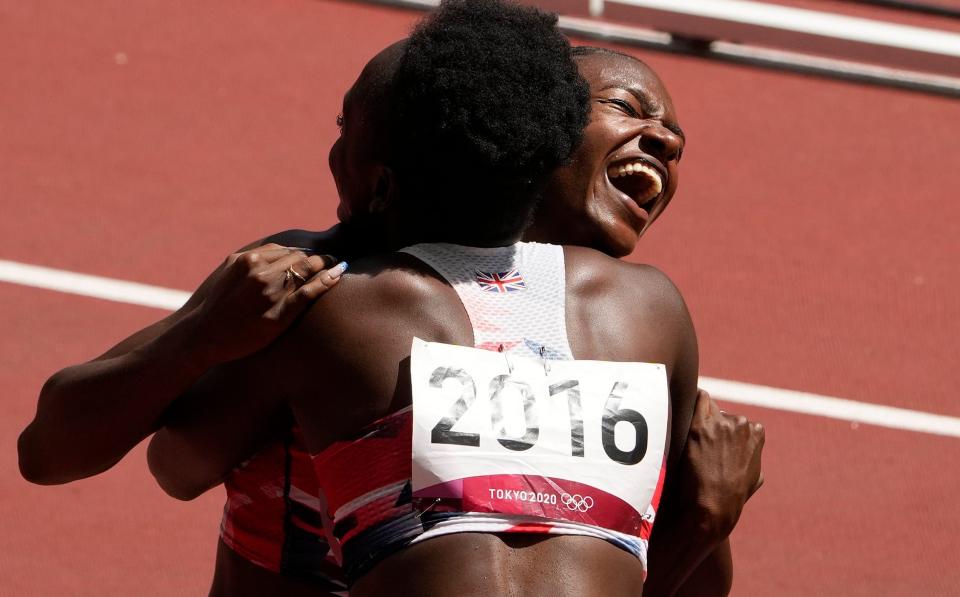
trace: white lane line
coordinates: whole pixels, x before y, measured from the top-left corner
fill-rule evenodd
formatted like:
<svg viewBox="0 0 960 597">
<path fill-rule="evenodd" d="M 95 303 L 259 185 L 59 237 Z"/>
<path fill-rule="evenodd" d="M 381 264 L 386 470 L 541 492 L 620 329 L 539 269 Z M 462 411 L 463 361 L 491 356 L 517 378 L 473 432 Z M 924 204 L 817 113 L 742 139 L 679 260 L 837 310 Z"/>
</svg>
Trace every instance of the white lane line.
<svg viewBox="0 0 960 597">
<path fill-rule="evenodd" d="M 960 437 L 960 418 L 889 406 L 867 403 L 797 391 L 700 376 L 700 386 L 718 400 L 824 417 L 897 429 L 955 437 Z"/>
<path fill-rule="evenodd" d="M 131 304 L 170 310 L 176 310 L 185 303 L 191 293 L 143 284 L 49 268 L 4 260 L 0 260 L 0 281 Z"/>
<path fill-rule="evenodd" d="M 718 400 L 831 418 L 904 430 L 956 437 L 960 437 L 960 418 L 771 387 L 707 377 L 700 377 L 700 385 Z M 171 310 L 179 308 L 189 297 L 190 293 L 172 289 L 8 261 L 0 259 L 0 281 L 125 303 Z"/>
</svg>

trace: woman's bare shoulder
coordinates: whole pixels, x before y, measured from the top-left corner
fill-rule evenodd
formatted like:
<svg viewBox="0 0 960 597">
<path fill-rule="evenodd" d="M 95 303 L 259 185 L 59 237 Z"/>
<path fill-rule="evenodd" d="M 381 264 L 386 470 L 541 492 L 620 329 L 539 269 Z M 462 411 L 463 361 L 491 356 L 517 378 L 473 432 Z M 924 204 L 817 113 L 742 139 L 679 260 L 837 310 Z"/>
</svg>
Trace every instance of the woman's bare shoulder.
<svg viewBox="0 0 960 597">
<path fill-rule="evenodd" d="M 590 248 L 570 246 L 564 246 L 564 252 L 566 265 L 567 283 L 571 293 L 592 299 L 627 300 L 634 304 L 656 309 L 658 313 L 673 312 L 679 309 L 685 312 L 686 308 L 679 290 L 666 273 L 652 265 L 616 259 Z"/>
<path fill-rule="evenodd" d="M 393 253 L 365 258 L 350 263 L 349 268 L 335 288 L 321 296 L 309 309 L 298 327 L 303 328 L 299 333 L 319 339 L 325 339 L 328 346 L 333 338 L 347 344 L 353 338 L 376 338 L 381 342 L 412 335 L 427 339 L 455 343 L 465 327 L 469 330 L 469 322 L 454 290 L 439 276 L 416 259 L 406 254 Z"/>
</svg>

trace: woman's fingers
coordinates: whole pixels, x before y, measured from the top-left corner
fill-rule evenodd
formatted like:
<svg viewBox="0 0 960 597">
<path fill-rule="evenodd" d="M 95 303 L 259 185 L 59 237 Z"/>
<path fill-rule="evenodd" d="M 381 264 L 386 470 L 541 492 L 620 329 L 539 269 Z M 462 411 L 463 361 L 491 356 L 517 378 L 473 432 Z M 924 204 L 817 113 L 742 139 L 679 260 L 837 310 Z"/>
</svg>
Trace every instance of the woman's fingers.
<svg viewBox="0 0 960 597">
<path fill-rule="evenodd" d="M 300 250 L 291 251 L 272 262 L 262 275 L 270 281 L 279 281 L 283 287 L 287 288 L 291 293 L 306 284 L 316 275 L 322 273 L 337 261 L 331 255 L 307 255 Z"/>
<path fill-rule="evenodd" d="M 288 297 L 291 307 L 296 311 L 303 308 L 330 289 L 338 283 L 342 275 L 348 268 L 347 262 L 340 262 L 332 267 L 321 271 L 313 276 L 304 284 Z"/>
</svg>

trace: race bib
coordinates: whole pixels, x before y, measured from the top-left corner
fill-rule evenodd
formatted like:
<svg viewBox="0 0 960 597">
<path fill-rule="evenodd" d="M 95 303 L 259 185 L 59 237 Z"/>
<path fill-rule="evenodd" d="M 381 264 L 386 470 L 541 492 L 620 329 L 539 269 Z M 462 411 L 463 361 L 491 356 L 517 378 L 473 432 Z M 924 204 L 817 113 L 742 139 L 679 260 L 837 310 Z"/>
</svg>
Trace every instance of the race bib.
<svg viewBox="0 0 960 597">
<path fill-rule="evenodd" d="M 413 498 L 450 501 L 461 511 L 526 515 L 589 524 L 637 536 L 659 481 L 666 441 L 669 397 L 665 367 L 659 364 L 588 361 L 548 361 L 414 339 L 411 358 L 413 409 L 412 479 Z"/>
</svg>

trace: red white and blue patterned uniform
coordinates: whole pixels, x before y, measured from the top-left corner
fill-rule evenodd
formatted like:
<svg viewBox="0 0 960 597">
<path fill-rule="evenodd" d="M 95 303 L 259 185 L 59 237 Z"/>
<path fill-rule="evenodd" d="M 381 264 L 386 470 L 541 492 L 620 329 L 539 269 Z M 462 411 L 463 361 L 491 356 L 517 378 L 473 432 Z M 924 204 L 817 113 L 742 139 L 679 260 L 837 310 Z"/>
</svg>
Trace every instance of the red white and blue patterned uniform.
<svg viewBox="0 0 960 597">
<path fill-rule="evenodd" d="M 339 564 L 324 533 L 323 515 L 327 512 L 321 498 L 311 457 L 298 427 L 293 427 L 285 437 L 268 445 L 231 473 L 224 483 L 227 494 L 220 530 L 221 538 L 225 545 L 252 563 L 274 572 L 308 581 L 319 588 L 334 593 L 346 591 L 346 583 Z"/>
<path fill-rule="evenodd" d="M 635 555 L 646 568 L 646 547 L 662 488 L 664 467 L 660 466 L 656 489 L 637 536 L 593 525 L 561 520 L 509 514 L 462 512 L 439 500 L 426 504 L 412 498 L 411 481 L 412 410 L 409 406 L 368 426 L 354 439 L 337 442 L 313 458 L 321 493 L 328 508 L 329 534 L 349 582 L 356 580 L 383 558 L 408 545 L 442 535 L 464 532 L 512 533 L 516 532 L 590 536 L 603 539 Z M 565 306 L 566 288 L 562 246 L 520 242 L 510 247 L 476 248 L 442 244 L 417 245 L 403 250 L 431 267 L 455 288 L 470 318 L 477 348 L 548 359 L 573 359 L 566 332 Z"/>
</svg>

